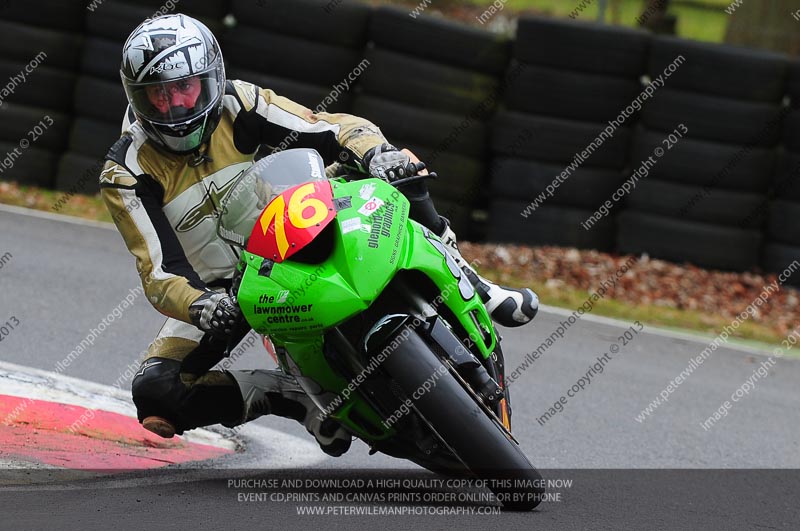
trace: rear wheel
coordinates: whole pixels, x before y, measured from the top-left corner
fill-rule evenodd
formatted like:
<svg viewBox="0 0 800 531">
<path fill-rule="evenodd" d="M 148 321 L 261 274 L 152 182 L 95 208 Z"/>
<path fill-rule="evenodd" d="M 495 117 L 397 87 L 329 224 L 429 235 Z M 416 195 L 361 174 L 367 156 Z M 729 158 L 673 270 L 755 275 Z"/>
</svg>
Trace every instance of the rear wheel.
<svg viewBox="0 0 800 531">
<path fill-rule="evenodd" d="M 449 366 L 443 363 L 417 333 L 412 333 L 383 363 L 383 367 L 405 396 L 401 398 L 408 398 L 416 412 L 436 435 L 439 440 L 479 479 L 487 480 L 487 485 L 503 503 L 504 507 L 516 510 L 531 510 L 539 504 L 544 492 L 541 475 L 531 464 L 518 445 L 505 431 L 495 419 L 490 417 L 477 401 L 454 376 Z"/>
</svg>

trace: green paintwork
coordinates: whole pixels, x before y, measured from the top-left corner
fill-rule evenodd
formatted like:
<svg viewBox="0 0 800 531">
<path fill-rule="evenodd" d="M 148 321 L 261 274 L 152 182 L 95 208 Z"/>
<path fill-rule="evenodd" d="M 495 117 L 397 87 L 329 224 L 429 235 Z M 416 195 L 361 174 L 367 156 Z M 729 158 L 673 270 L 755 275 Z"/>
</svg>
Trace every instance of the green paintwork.
<svg viewBox="0 0 800 531">
<path fill-rule="evenodd" d="M 322 409 L 343 392 L 349 382 L 335 374 L 322 353 L 323 336 L 330 329 L 368 308 L 401 269 L 416 269 L 427 275 L 441 291 L 442 301 L 453 311 L 472 338 L 489 337 L 489 345 L 476 341 L 482 355 L 487 358 L 495 349 L 496 339 L 490 318 L 478 296 L 471 291 L 469 301 L 463 298 L 458 288 L 458 282 L 447 265 L 443 254 L 428 239 L 437 239 L 426 229 L 408 218 L 410 205 L 407 199 L 392 186 L 378 179 L 368 179 L 354 182 L 332 181 L 334 198 L 338 200 L 339 208 L 333 224 L 335 243 L 332 255 L 322 264 L 306 264 L 291 260 L 273 264 L 268 276 L 259 274 L 264 258 L 243 251 L 241 267 L 244 271 L 237 298 L 245 317 L 256 332 L 270 336 L 274 344 L 287 349 L 288 357 L 283 368 L 298 378 L 302 384 L 312 381 L 323 390 L 317 396 L 311 395 Z M 352 393 L 332 416 L 367 440 L 388 437 L 393 431 L 382 426 L 378 414 L 356 393 Z M 350 418 L 354 410 L 380 429 L 369 432 Z M 363 208 L 374 197 L 385 203 L 370 215 Z M 483 335 L 473 320 L 473 316 L 482 325 Z"/>
</svg>

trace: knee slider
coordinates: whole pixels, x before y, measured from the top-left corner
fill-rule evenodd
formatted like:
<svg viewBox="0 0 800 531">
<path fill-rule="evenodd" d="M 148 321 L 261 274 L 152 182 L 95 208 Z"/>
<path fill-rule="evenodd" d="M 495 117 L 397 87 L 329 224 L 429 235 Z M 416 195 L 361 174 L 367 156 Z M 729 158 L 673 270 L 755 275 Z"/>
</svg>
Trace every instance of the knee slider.
<svg viewBox="0 0 800 531">
<path fill-rule="evenodd" d="M 137 408 L 138 416 L 140 422 L 148 416 L 155 415 L 164 417 L 170 420 L 176 420 L 176 408 L 188 391 L 180 379 L 181 363 L 176 360 L 155 357 L 145 360 L 142 364 L 132 383 L 132 397 Z"/>
</svg>

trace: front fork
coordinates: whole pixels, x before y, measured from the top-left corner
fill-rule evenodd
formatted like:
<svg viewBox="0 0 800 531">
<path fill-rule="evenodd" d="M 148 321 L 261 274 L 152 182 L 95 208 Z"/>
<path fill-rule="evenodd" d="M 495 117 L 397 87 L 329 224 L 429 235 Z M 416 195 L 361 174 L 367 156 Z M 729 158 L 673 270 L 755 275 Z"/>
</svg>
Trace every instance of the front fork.
<svg viewBox="0 0 800 531">
<path fill-rule="evenodd" d="M 482 360 L 464 346 L 464 344 L 449 327 L 445 326 L 443 321 L 437 316 L 427 321 L 424 332 L 428 340 L 440 347 L 436 352 L 444 352 L 452 366 L 461 377 L 473 390 L 483 402 L 485 406 L 492 410 L 500 422 L 510 434 L 511 430 L 511 419 L 510 396 L 505 385 L 504 358 L 498 337 L 495 349 L 491 356 Z"/>
<path fill-rule="evenodd" d="M 497 405 L 497 412 L 502 423 L 509 432 L 511 431 L 511 407 L 510 392 L 506 385 L 505 378 L 505 369 L 504 356 L 500 344 L 500 339 L 498 335 L 497 347 L 494 353 L 487 359 L 487 369 L 490 374 L 498 384 L 502 392 L 503 396 Z"/>
<path fill-rule="evenodd" d="M 505 370 L 504 356 L 500 345 L 501 339 L 494 328 L 496 337 L 493 354 L 484 359 L 480 352 L 473 352 L 469 347 L 477 348 L 472 338 L 460 339 L 450 327 L 444 326 L 438 313 L 427 301 L 414 295 L 414 289 L 400 291 L 402 295 L 425 319 L 426 325 L 423 331 L 427 341 L 437 344 L 441 349 L 435 349 L 435 352 L 445 351 L 453 367 L 457 369 L 459 365 L 473 368 L 467 371 L 458 371 L 461 375 L 492 410 L 507 431 L 511 433 L 511 416 L 510 395 L 505 383 Z M 474 323 L 481 329 L 481 324 L 473 318 Z"/>
</svg>

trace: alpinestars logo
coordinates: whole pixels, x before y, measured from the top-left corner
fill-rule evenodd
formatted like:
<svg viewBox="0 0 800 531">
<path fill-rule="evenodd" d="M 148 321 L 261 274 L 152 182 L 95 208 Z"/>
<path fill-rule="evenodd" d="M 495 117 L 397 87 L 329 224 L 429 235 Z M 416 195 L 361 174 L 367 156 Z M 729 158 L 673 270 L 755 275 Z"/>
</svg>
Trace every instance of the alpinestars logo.
<svg viewBox="0 0 800 531">
<path fill-rule="evenodd" d="M 203 199 L 200 203 L 192 207 L 179 222 L 176 228 L 177 232 L 188 232 L 195 228 L 206 219 L 214 217 L 222 199 L 233 185 L 242 172 L 241 172 L 220 187 L 216 182 L 211 182 Z"/>
<path fill-rule="evenodd" d="M 143 376 L 145 372 L 149 369 L 162 363 L 161 361 L 149 360 L 141 366 L 141 370 L 134 376 L 134 378 L 136 377 Z"/>
</svg>

